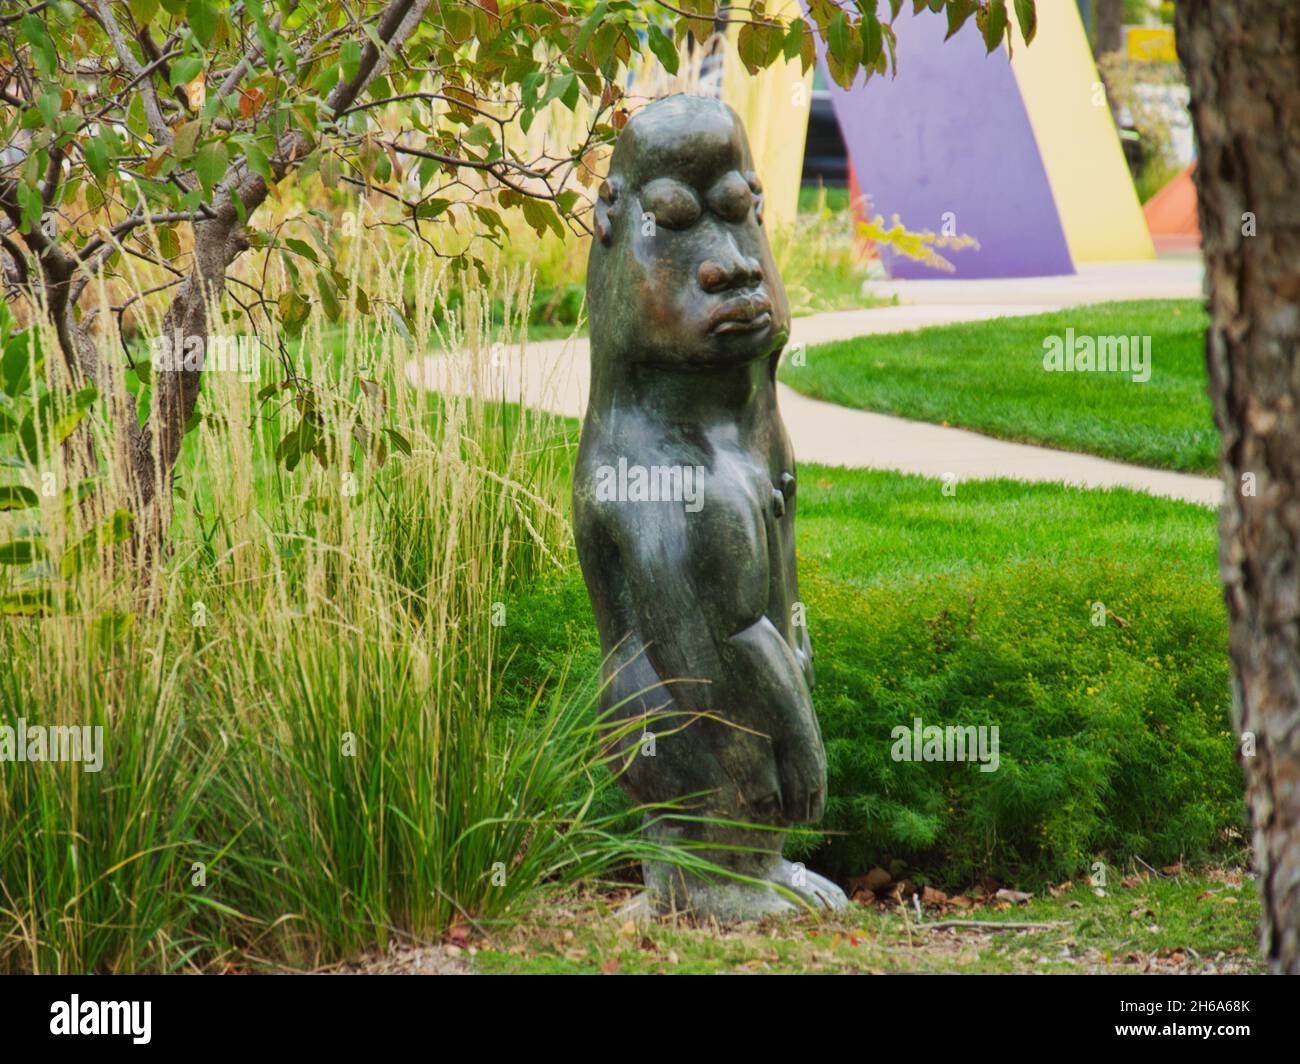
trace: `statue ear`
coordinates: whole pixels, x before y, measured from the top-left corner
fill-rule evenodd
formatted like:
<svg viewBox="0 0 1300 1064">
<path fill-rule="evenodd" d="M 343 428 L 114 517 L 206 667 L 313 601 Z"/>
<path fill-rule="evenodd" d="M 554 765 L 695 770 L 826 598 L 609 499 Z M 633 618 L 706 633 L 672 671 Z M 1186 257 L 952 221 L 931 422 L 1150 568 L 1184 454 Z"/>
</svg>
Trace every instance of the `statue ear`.
<svg viewBox="0 0 1300 1064">
<path fill-rule="evenodd" d="M 608 246 L 612 241 L 612 221 L 619 213 L 616 205 L 622 186 L 621 180 L 617 177 L 609 177 L 601 183 L 595 209 L 595 233 L 601 243 Z"/>
</svg>

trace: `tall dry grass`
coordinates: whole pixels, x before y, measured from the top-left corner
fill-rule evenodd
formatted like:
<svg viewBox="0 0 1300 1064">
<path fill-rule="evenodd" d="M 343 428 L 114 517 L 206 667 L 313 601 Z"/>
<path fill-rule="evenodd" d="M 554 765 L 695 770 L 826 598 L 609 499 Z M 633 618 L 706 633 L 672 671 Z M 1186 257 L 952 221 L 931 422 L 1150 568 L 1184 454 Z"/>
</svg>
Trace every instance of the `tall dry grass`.
<svg viewBox="0 0 1300 1064">
<path fill-rule="evenodd" d="M 206 375 L 200 413 L 178 466 L 170 553 L 145 573 L 108 547 L 66 577 L 59 567 L 67 547 L 104 516 L 42 496 L 38 508 L 0 513 L 0 543 L 31 534 L 45 550 L 31 565 L 0 565 L 0 595 L 42 583 L 55 589 L 49 610 L 0 619 L 0 726 L 64 723 L 104 728 L 103 770 L 72 763 L 0 763 L 0 971 L 183 971 L 262 963 L 305 968 L 398 938 L 437 936 L 458 916 L 487 927 L 528 907 L 545 884 L 567 884 L 636 855 L 640 842 L 590 807 L 609 776 L 596 770 L 604 750 L 593 711 L 553 676 L 523 716 L 501 721 L 492 714 L 502 663 L 501 606 L 509 590 L 571 561 L 565 501 L 571 458 L 567 434 L 543 416 L 493 402 L 490 310 L 505 305 L 511 329 L 528 303 L 527 279 L 500 273 L 449 312 L 446 263 L 423 244 L 362 227 L 346 244 L 337 268 L 370 294 L 368 315 L 351 298 L 333 323 L 315 301 L 300 338 L 285 344 L 285 363 L 264 357 L 258 380 L 216 370 Z M 465 396 L 423 396 L 404 383 L 403 363 L 434 345 L 456 351 Z M 308 455 L 290 473 L 275 452 L 309 406 L 320 412 L 327 465 Z M 2 434 L 5 482 L 39 489 L 42 471 L 67 476 L 52 436 L 37 461 L 20 461 Z M 274 255 L 267 269 L 249 261 L 242 276 L 272 300 L 295 285 Z M 113 439 L 100 403 L 90 413 L 102 469 L 111 468 Z M 157 328 L 161 307 L 150 304 L 137 321 L 142 336 Z M 288 373 L 295 389 L 262 391 Z M 93 498 L 112 498 L 111 476 Z M 122 373 L 125 351 L 111 351 Z"/>
</svg>

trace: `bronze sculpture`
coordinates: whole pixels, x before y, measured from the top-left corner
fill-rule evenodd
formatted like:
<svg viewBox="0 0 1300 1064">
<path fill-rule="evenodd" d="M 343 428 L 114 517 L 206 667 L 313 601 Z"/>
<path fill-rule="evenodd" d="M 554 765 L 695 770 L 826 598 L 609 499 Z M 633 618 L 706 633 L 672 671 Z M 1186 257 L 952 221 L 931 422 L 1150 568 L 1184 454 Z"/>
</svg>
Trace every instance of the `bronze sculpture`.
<svg viewBox="0 0 1300 1064">
<path fill-rule="evenodd" d="M 698 876 L 658 862 L 646 865 L 646 888 L 653 904 L 733 921 L 797 909 L 774 883 L 815 905 L 834 909 L 847 903 L 838 886 L 780 857 L 786 829 L 821 818 L 827 765 L 811 698 L 812 651 L 798 601 L 794 537 L 795 483 L 793 453 L 776 405 L 775 368 L 789 335 L 789 307 L 762 224 L 762 193 L 741 124 L 732 109 L 715 99 L 679 95 L 660 100 L 632 117 L 620 135 L 596 207 L 587 285 L 591 329 L 592 387 L 575 474 L 575 523 L 579 555 L 606 656 L 603 704 L 623 720 L 677 714 L 625 736 L 629 764 L 620 781 L 640 803 L 687 799 L 692 815 L 747 825 L 652 819 L 647 829 L 659 837 L 686 840 L 744 880 Z"/>
</svg>

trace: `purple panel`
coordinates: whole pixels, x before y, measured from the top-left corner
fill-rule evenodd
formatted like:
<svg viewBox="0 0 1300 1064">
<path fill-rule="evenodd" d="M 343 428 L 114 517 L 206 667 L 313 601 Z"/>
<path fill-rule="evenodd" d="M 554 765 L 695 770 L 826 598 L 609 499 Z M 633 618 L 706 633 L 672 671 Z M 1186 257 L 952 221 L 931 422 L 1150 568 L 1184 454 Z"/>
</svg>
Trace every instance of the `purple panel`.
<svg viewBox="0 0 1300 1064">
<path fill-rule="evenodd" d="M 945 43 L 946 20 L 927 12 L 913 17 L 905 11 L 893 24 L 898 37 L 896 78 L 876 76 L 846 92 L 829 81 L 832 101 L 859 183 L 871 202 L 871 211 L 889 221 L 896 212 L 908 230 L 942 230 L 944 212 L 955 212 L 957 233 L 973 235 L 981 244 L 979 250 L 939 250 L 955 267 L 955 274 L 943 273 L 883 249 L 891 278 L 985 278 L 1074 274 L 1075 270 L 1039 151 L 1005 50 L 987 55 L 973 19 Z"/>
</svg>

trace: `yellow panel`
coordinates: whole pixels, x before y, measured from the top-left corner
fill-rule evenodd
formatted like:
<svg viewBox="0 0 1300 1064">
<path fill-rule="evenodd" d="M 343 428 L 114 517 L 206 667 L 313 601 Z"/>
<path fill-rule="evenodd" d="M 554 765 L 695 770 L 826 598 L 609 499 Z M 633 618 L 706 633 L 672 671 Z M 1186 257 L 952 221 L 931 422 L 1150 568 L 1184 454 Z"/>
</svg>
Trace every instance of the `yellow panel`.
<svg viewBox="0 0 1300 1064">
<path fill-rule="evenodd" d="M 1074 0 L 1037 0 L 1038 28 L 1033 44 L 1026 45 L 1016 29 L 1012 67 L 1037 141 L 1072 256 L 1076 262 L 1152 259 L 1155 253 Z"/>
<path fill-rule="evenodd" d="M 771 228 L 793 224 L 796 218 L 811 97 L 812 71 L 804 76 L 799 59 L 787 63 L 782 57 L 756 75 L 750 75 L 740 61 L 734 44 L 738 26 L 729 29 L 723 76 L 723 99 L 739 114 L 746 128 L 757 171 L 763 184 L 765 223 Z M 768 13 L 785 20 L 803 15 L 798 0 L 776 0 L 767 5 Z"/>
<path fill-rule="evenodd" d="M 1174 63 L 1178 62 L 1175 44 L 1174 28 L 1165 26 L 1132 26 L 1126 28 L 1126 42 L 1128 59 L 1138 61 Z"/>
</svg>

